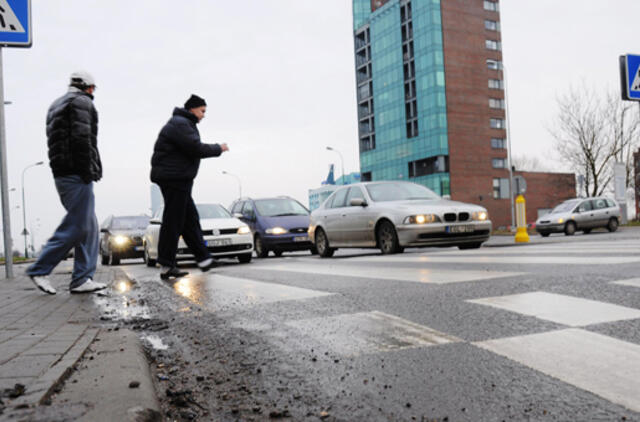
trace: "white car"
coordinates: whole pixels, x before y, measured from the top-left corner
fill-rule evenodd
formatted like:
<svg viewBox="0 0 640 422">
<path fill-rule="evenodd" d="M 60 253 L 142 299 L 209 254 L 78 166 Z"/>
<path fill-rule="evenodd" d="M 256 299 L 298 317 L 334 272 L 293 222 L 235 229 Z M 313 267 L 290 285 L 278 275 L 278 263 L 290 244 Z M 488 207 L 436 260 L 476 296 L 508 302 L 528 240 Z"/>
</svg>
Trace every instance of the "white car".
<svg viewBox="0 0 640 422">
<path fill-rule="evenodd" d="M 241 263 L 249 263 L 252 257 L 253 247 L 253 237 L 250 229 L 245 223 L 234 217 L 220 204 L 196 204 L 200 220 L 203 236 L 211 255 L 216 258 L 223 257 L 237 257 Z M 152 267 L 156 265 L 158 254 L 158 242 L 163 212 L 163 208 L 160 208 L 151 219 L 146 229 L 143 240 L 144 252 L 144 259 L 148 267 Z M 184 240 L 180 237 L 176 260 L 193 260 L 194 256 L 185 244 Z"/>
</svg>

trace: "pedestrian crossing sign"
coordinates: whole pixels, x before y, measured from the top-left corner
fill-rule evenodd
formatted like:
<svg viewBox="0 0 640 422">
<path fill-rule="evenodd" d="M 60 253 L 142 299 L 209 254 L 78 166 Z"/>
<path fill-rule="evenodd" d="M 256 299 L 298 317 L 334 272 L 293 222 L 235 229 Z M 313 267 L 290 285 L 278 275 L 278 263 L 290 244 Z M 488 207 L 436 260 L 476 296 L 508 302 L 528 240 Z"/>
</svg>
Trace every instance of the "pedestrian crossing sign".
<svg viewBox="0 0 640 422">
<path fill-rule="evenodd" d="M 625 100 L 633 100 L 640 101 L 640 55 L 627 54 L 626 56 L 620 56 L 620 65 L 622 92 L 622 98 Z"/>
<path fill-rule="evenodd" d="M 0 0 L 0 47 L 30 47 L 32 43 L 31 30 L 31 0 Z"/>
</svg>

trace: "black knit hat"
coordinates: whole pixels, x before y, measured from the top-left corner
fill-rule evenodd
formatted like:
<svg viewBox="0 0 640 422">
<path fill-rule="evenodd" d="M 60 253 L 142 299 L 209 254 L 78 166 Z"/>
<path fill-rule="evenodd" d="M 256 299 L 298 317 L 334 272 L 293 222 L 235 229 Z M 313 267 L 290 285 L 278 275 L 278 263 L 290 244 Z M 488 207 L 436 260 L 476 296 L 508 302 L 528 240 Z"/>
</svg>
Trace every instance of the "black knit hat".
<svg viewBox="0 0 640 422">
<path fill-rule="evenodd" d="M 185 102 L 184 107 L 187 110 L 207 105 L 204 99 L 194 94 L 192 94 L 189 99 Z"/>
</svg>

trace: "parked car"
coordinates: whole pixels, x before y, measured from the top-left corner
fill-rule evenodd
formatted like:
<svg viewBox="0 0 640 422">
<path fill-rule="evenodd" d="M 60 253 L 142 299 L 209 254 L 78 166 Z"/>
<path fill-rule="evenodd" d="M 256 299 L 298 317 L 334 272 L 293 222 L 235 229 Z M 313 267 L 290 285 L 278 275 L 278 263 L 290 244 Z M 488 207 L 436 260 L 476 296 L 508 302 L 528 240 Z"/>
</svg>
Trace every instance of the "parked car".
<svg viewBox="0 0 640 422">
<path fill-rule="evenodd" d="M 149 221 L 149 216 L 144 215 L 140 216 L 109 216 L 102 224 L 100 229 L 101 233 L 100 247 L 101 261 L 103 265 L 118 265 L 121 259 L 136 258 L 143 258 L 144 255 L 142 238 Z"/>
<path fill-rule="evenodd" d="M 230 208 L 232 213 L 250 226 L 254 237 L 255 251 L 257 257 L 263 258 L 268 256 L 270 250 L 277 256 L 281 256 L 284 251 L 290 251 L 309 250 L 315 254 L 315 249 L 310 241 L 307 233 L 309 225 L 309 210 L 293 198 L 283 196 L 281 197 L 252 199 L 248 198 L 242 198 L 233 202 Z"/>
<path fill-rule="evenodd" d="M 616 231 L 620 222 L 621 214 L 619 206 L 614 200 L 602 197 L 595 197 L 591 198 L 578 198 L 565 201 L 558 205 L 550 212 L 537 219 L 535 229 L 543 237 L 549 236 L 550 233 L 565 233 L 565 235 L 572 235 L 577 231 L 581 231 L 586 234 L 590 233 L 594 228 L 605 228 L 612 232 Z"/>
<path fill-rule="evenodd" d="M 424 186 L 409 182 L 365 182 L 342 187 L 329 196 L 322 205 L 311 213 L 309 236 L 322 257 L 331 257 L 337 248 L 349 247 L 368 248 L 380 248 L 383 254 L 401 253 L 407 247 L 438 246 L 457 246 L 461 249 L 479 248 L 490 236 L 492 224 L 486 209 L 480 206 L 444 199 Z"/>
<path fill-rule="evenodd" d="M 249 263 L 252 257 L 253 247 L 253 242 L 250 228 L 237 218 L 233 217 L 221 204 L 204 203 L 196 205 L 200 219 L 201 228 L 206 245 L 212 256 L 217 258 L 222 257 L 236 258 L 242 263 Z M 152 267 L 156 265 L 158 254 L 158 242 L 160 229 L 162 222 L 163 208 L 160 208 L 151 219 L 145 231 L 143 242 L 144 256 L 147 266 Z M 181 237 L 178 245 L 177 260 L 194 260 L 193 255 Z"/>
</svg>

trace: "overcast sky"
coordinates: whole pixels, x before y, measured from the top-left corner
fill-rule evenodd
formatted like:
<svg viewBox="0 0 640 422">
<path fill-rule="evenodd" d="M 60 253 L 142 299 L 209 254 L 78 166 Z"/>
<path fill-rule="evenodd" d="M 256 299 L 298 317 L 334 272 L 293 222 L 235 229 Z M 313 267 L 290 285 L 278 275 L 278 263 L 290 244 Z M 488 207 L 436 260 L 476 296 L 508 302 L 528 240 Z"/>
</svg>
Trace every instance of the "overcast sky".
<svg viewBox="0 0 640 422">
<path fill-rule="evenodd" d="M 29 49 L 3 49 L 5 99 L 14 102 L 6 108 L 9 183 L 12 229 L 15 249 L 23 250 L 21 196 L 21 175 L 24 167 L 43 159 L 47 164 L 25 172 L 27 227 L 35 230 L 36 246 L 46 241 L 64 215 L 48 167 L 44 117 L 51 101 L 65 93 L 70 73 L 81 68 L 93 74 L 98 85 L 95 102 L 100 118 L 98 139 L 105 176 L 95 187 L 98 220 L 102 222 L 108 215 L 149 213 L 150 203 L 149 162 L 156 136 L 175 106 L 181 106 L 192 92 L 204 97 L 208 104 L 207 117 L 198 125 L 204 142 L 227 142 L 231 150 L 221 157 L 202 161 L 193 196 L 199 202 L 219 202 L 226 206 L 239 195 L 237 179 L 221 174 L 223 169 L 240 177 L 243 196 L 289 195 L 308 205 L 307 189 L 319 186 L 333 162 L 339 177 L 340 156 L 325 149 L 328 144 L 343 153 L 345 172 L 359 171 L 357 136 L 351 2 L 347 0 L 244 0 L 227 1 L 193 0 L 181 2 L 161 0 L 32 0 L 33 47 Z M 540 0 L 534 1 L 502 0 L 501 11 L 504 61 L 507 71 L 514 155 L 530 154 L 546 160 L 553 146 L 546 129 L 554 118 L 556 96 L 583 82 L 597 89 L 618 89 L 618 55 L 639 51 L 636 20 L 640 12 L 639 0 Z"/>
</svg>

